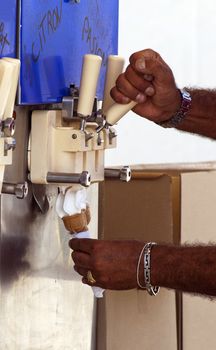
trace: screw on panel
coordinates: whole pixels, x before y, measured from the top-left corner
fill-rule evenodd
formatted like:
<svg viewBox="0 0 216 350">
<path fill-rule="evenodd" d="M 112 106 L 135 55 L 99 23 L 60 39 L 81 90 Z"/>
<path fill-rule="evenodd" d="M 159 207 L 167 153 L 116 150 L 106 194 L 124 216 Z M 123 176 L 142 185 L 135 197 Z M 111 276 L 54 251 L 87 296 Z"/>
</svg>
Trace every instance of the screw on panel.
<svg viewBox="0 0 216 350">
<path fill-rule="evenodd" d="M 7 152 L 7 151 L 12 150 L 14 150 L 16 146 L 16 141 L 17 140 L 13 139 L 9 141 L 5 141 L 4 146 L 4 152 L 6 156 Z"/>
</svg>

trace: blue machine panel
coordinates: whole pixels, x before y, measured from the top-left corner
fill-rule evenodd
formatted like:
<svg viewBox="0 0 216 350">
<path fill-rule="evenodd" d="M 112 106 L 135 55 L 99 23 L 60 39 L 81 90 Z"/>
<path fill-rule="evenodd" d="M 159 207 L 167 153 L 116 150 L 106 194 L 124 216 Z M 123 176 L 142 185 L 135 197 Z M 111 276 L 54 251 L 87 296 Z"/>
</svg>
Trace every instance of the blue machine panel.
<svg viewBox="0 0 216 350">
<path fill-rule="evenodd" d="M 97 94 L 99 98 L 102 98 L 107 57 L 108 55 L 117 53 L 118 36 L 118 0 L 82 0 L 78 1 L 74 0 L 69 1 L 63 0 L 22 0 L 21 13 L 21 59 L 22 63 L 21 76 L 21 104 L 28 104 L 51 103 L 61 102 L 63 96 L 68 95 L 68 88 L 70 84 L 74 84 L 79 87 L 82 62 L 82 58 L 85 53 L 91 53 L 100 55 L 103 59 L 100 79 Z"/>
<path fill-rule="evenodd" d="M 15 57 L 16 55 L 16 25 L 17 1 L 15 0 L 9 0 L 5 1 L 1 0 L 0 7 L 0 57 L 2 56 Z"/>
<path fill-rule="evenodd" d="M 5 56 L 16 57 L 17 48 L 16 37 L 19 41 L 20 47 L 21 70 L 20 89 L 21 87 L 20 100 L 20 104 L 29 104 L 56 103 L 61 102 L 63 96 L 68 95 L 68 89 L 70 84 L 74 84 L 79 87 L 82 62 L 82 58 L 85 53 L 91 53 L 100 55 L 103 60 L 97 95 L 102 99 L 107 57 L 108 55 L 117 53 L 118 39 L 118 0 L 8 0 L 6 1 L 0 0 L 0 57 Z M 17 6 L 20 10 L 20 17 L 17 21 Z M 20 34 L 16 36 L 16 31 Z"/>
</svg>

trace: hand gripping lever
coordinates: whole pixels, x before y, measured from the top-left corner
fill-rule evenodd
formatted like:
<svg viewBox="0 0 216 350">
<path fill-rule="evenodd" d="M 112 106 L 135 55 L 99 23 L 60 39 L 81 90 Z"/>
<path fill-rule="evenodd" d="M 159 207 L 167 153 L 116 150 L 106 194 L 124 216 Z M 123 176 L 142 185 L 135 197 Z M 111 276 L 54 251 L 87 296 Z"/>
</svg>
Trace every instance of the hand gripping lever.
<svg viewBox="0 0 216 350">
<path fill-rule="evenodd" d="M 124 63 L 124 59 L 119 56 L 114 56 L 110 55 L 108 59 L 108 64 L 107 68 L 104 95 L 104 99 L 102 109 L 102 113 L 105 119 L 104 124 L 96 129 L 98 133 L 105 127 L 113 126 L 115 124 L 129 111 L 137 104 L 133 101 L 126 105 L 120 104 L 115 103 L 113 99 L 111 98 L 110 94 L 110 90 L 115 86 L 116 80 L 123 70 Z"/>
<path fill-rule="evenodd" d="M 116 80 L 121 73 L 122 73 L 125 61 L 124 58 L 116 55 L 111 55 L 108 57 L 107 66 L 106 77 L 105 82 L 104 95 L 102 107 L 102 114 L 105 115 L 109 109 L 114 103 L 114 101 L 111 97 L 110 94 L 110 90 L 115 86 Z"/>
</svg>

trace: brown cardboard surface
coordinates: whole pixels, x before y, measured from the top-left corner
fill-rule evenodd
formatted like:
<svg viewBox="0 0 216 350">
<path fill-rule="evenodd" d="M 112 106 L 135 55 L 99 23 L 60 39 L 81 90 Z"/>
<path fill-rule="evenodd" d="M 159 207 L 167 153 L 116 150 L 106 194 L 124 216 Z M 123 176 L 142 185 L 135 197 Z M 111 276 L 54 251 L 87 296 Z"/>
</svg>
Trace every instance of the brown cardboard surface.
<svg viewBox="0 0 216 350">
<path fill-rule="evenodd" d="M 179 243 L 181 234 L 181 242 L 196 243 L 203 242 L 216 242 L 216 164 L 212 162 L 203 164 L 139 166 L 133 172 L 133 180 L 129 185 L 118 181 L 107 181 L 104 188 L 101 202 L 104 206 L 101 217 L 101 226 L 102 237 L 106 239 L 140 239 Z M 99 302 L 98 350 L 133 349 L 177 349 L 176 339 L 174 293 L 163 289 L 156 299 L 149 297 L 145 292 L 132 290 L 127 292 L 106 292 L 105 298 Z M 216 318 L 216 302 L 202 297 L 184 294 L 181 299 L 181 293 L 177 301 L 178 350 L 200 350 L 204 348 L 211 350 L 215 350 L 216 346 L 215 328 Z"/>
<path fill-rule="evenodd" d="M 132 291 L 115 292 L 107 291 L 104 298 L 98 302 L 97 350 L 132 350 L 149 349 L 172 350 L 177 349 L 176 313 L 175 300 L 175 293 L 167 290 L 162 290 L 157 297 L 151 297 L 144 291 L 130 290 Z M 174 190 L 174 183 L 172 177 L 165 174 L 160 174 L 160 176 L 150 176 L 125 183 L 115 180 L 107 180 L 102 192 L 102 198 L 99 203 L 103 206 L 101 224 L 100 230 L 104 239 L 137 239 L 145 241 L 173 242 L 174 238 L 173 229 L 173 223 L 178 221 L 177 212 L 174 216 L 173 206 Z M 176 188 L 179 188 L 177 178 L 176 180 Z"/>
<path fill-rule="evenodd" d="M 195 243 L 201 242 L 205 243 L 212 242 L 216 243 L 216 171 L 212 171 L 210 172 L 201 172 L 181 175 L 182 189 L 182 201 L 181 232 L 182 242 Z M 211 301 L 206 298 L 184 294 L 183 297 L 183 350 L 199 350 L 203 349 L 214 350 L 216 349 L 216 338 L 215 334 L 216 314 L 216 301 Z"/>
<path fill-rule="evenodd" d="M 139 350 L 143 349 L 174 350 L 177 348 L 176 341 L 176 326 L 175 303 L 175 296 L 174 292 L 168 292 L 162 289 L 158 296 L 154 298 L 148 295 L 144 291 L 132 290 L 120 292 L 110 291 L 106 292 L 105 298 L 99 301 L 99 308 L 101 313 L 106 316 L 106 329 L 105 339 L 101 339 L 101 334 L 99 334 L 98 350 L 112 349 L 113 350 Z M 101 324 L 100 331 L 105 328 Z"/>
<path fill-rule="evenodd" d="M 172 200 L 172 181 L 169 175 L 164 175 L 159 177 L 146 179 L 134 180 L 128 183 L 112 180 L 107 181 L 104 190 L 103 228 L 105 239 L 132 239 L 166 241 L 172 242 L 173 238 Z"/>
</svg>

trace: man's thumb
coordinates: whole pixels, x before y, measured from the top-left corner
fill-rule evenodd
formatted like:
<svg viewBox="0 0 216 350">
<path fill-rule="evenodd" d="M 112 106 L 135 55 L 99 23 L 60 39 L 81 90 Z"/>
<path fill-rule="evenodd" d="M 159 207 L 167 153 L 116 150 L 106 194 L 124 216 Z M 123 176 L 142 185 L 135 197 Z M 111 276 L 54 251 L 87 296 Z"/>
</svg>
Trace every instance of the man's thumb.
<svg viewBox="0 0 216 350">
<path fill-rule="evenodd" d="M 135 67 L 138 71 L 143 72 L 145 70 L 146 66 L 145 58 L 143 57 L 139 58 L 138 58 L 135 63 Z"/>
</svg>

